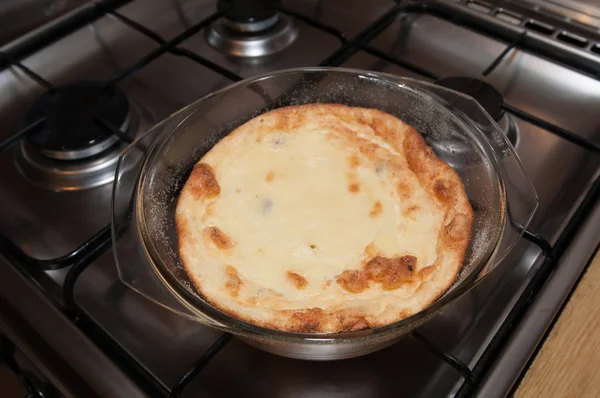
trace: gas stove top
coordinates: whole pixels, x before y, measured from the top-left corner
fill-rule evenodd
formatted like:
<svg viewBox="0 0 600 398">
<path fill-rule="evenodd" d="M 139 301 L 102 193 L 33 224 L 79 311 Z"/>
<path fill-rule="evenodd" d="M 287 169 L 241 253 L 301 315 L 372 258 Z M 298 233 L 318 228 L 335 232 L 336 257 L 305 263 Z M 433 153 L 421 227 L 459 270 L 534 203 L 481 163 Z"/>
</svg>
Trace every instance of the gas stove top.
<svg viewBox="0 0 600 398">
<path fill-rule="evenodd" d="M 347 397 L 503 395 L 510 391 L 600 241 L 600 119 L 597 112 L 600 105 L 600 34 L 596 28 L 560 15 L 554 3 L 544 9 L 539 4 L 450 0 L 398 2 L 378 1 L 282 1 L 270 6 L 258 0 L 261 12 L 249 18 L 246 9 L 228 8 L 225 1 L 106 1 L 86 5 L 2 48 L 0 55 L 0 269 L 0 327 L 3 355 L 16 352 L 12 367 L 35 388 L 61 391 L 66 396 L 154 396 L 277 397 L 326 396 Z M 518 244 L 493 274 L 423 327 L 394 346 L 368 356 L 337 362 L 308 362 L 279 357 L 259 351 L 223 333 L 180 317 L 125 287 L 119 280 L 110 245 L 110 204 L 117 156 L 136 136 L 181 107 L 224 86 L 249 76 L 285 68 L 318 65 L 339 66 L 386 72 L 431 81 L 472 94 L 506 130 L 541 197 L 538 211 Z"/>
</svg>

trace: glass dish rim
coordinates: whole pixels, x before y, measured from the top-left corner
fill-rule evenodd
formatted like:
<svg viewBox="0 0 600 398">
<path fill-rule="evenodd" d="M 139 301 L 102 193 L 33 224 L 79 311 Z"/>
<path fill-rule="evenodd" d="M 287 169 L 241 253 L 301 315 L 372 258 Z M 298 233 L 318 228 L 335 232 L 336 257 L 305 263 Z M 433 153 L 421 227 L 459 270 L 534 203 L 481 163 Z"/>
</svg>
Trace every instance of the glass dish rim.
<svg viewBox="0 0 600 398">
<path fill-rule="evenodd" d="M 147 169 L 153 158 L 161 153 L 161 148 L 170 136 L 175 133 L 184 122 L 195 113 L 195 109 L 203 102 L 222 93 L 234 90 L 241 86 L 257 83 L 262 80 L 288 74 L 329 72 L 354 74 L 358 77 L 374 78 L 415 92 L 430 99 L 433 106 L 439 107 L 461 122 L 471 133 L 477 128 L 469 118 L 445 107 L 432 94 L 418 87 L 408 87 L 402 83 L 413 83 L 418 86 L 429 86 L 448 91 L 472 101 L 471 97 L 458 92 L 416 79 L 357 69 L 336 67 L 301 67 L 275 71 L 251 77 L 225 87 L 197 100 L 168 117 L 130 145 L 134 146 L 137 142 L 163 126 L 167 122 L 177 117 L 183 116 L 174 127 L 159 134 L 148 149 L 138 176 L 135 203 L 136 225 L 144 253 L 154 272 L 170 293 L 174 295 L 192 314 L 201 314 L 214 322 L 208 325 L 233 333 L 255 338 L 275 339 L 289 342 L 331 344 L 370 339 L 403 330 L 406 326 L 423 322 L 472 288 L 482 270 L 492 262 L 500 247 L 505 230 L 507 203 L 506 189 L 501 165 L 495 151 L 488 142 L 489 149 L 484 152 L 492 163 L 499 185 L 499 207 L 498 221 L 501 226 L 498 230 L 497 235 L 480 262 L 474 266 L 470 276 L 457 285 L 452 285 L 448 291 L 430 305 L 407 318 L 384 326 L 351 332 L 327 333 L 299 333 L 261 327 L 244 321 L 215 308 L 201 298 L 191 294 L 164 265 L 147 230 L 143 203 L 145 180 L 150 174 Z M 481 146 L 482 142 L 477 139 L 477 144 Z"/>
</svg>

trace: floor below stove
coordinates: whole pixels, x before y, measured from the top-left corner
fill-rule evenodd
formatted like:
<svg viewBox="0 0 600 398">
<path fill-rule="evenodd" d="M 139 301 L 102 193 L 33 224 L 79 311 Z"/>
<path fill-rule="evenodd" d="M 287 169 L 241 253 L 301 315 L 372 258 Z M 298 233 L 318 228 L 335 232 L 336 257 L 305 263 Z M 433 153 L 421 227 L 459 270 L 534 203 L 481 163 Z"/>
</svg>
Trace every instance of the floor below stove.
<svg viewBox="0 0 600 398">
<path fill-rule="evenodd" d="M 522 381 L 515 395 L 519 398 L 534 397 L 600 397 L 600 304 L 600 249 L 592 261 L 548 336 Z"/>
</svg>

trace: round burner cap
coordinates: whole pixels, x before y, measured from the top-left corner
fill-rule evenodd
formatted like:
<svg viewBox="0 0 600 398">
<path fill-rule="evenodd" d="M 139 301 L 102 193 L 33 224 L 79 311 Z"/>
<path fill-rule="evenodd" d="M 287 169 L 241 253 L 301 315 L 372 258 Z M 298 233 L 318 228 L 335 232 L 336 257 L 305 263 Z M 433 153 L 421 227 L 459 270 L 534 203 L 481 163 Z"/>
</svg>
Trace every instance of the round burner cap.
<svg viewBox="0 0 600 398">
<path fill-rule="evenodd" d="M 211 46 L 228 55 L 239 57 L 259 57 L 274 54 L 283 50 L 293 43 L 297 37 L 298 31 L 290 18 L 283 15 L 275 15 L 273 19 L 241 24 L 238 22 L 233 23 L 236 27 L 232 29 L 232 21 L 222 18 L 216 21 L 206 30 L 205 35 L 207 41 Z"/>
<path fill-rule="evenodd" d="M 27 140 L 32 143 L 46 156 L 61 160 L 70 160 L 87 158 L 102 152 L 119 141 L 119 137 L 97 123 L 99 118 L 125 132 L 128 126 L 129 103 L 124 93 L 116 87 L 107 88 L 100 82 L 82 82 L 58 87 L 51 91 L 44 93 L 27 112 L 24 119 L 24 125 L 29 125 L 44 117 L 46 121 L 40 131 L 30 136 Z"/>
<path fill-rule="evenodd" d="M 498 121 L 504 116 L 504 111 L 501 106 L 503 102 L 503 97 L 498 90 L 489 84 L 481 80 L 474 78 L 457 76 L 459 77 L 450 77 L 439 79 L 435 84 L 463 93 L 472 97 L 490 114 L 494 120 Z"/>
</svg>

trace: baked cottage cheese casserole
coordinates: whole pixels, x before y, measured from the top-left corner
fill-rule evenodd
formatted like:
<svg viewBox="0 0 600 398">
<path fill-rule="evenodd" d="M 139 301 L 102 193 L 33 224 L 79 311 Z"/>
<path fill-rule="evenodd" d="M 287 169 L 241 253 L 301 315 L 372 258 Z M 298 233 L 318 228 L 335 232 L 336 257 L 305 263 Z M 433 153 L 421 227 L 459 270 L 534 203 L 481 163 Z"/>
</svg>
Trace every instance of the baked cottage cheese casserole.
<svg viewBox="0 0 600 398">
<path fill-rule="evenodd" d="M 176 217 L 180 257 L 187 273 L 198 290 L 211 305 L 244 321 L 268 328 L 297 332 L 332 333 L 378 327 L 401 320 L 426 308 L 451 286 L 461 268 L 470 237 L 473 214 L 460 177 L 451 167 L 436 157 L 417 131 L 392 115 L 376 110 L 333 104 L 312 104 L 280 108 L 257 116 L 227 135 L 197 162 L 183 188 L 177 204 Z"/>
</svg>

